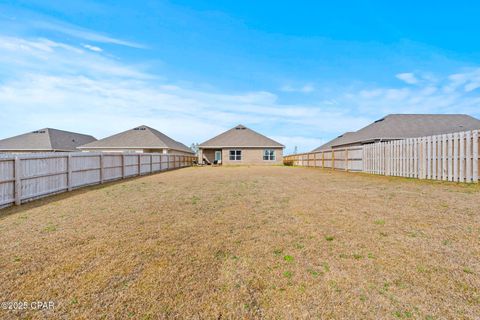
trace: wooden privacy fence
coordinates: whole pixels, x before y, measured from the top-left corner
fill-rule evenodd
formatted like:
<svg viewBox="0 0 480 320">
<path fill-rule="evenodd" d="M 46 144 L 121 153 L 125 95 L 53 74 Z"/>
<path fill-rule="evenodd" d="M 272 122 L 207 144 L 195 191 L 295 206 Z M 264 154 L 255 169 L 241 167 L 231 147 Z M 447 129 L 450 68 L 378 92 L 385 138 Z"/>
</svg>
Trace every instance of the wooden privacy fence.
<svg viewBox="0 0 480 320">
<path fill-rule="evenodd" d="M 68 191 L 82 187 L 141 175 L 145 175 L 192 165 L 196 157 L 191 156 L 150 153 L 137 154 L 76 152 L 72 153 L 28 154 L 12 156 L 6 155 L 0 158 L 0 208 L 14 204 L 18 205 L 24 202 L 57 193 Z"/>
<path fill-rule="evenodd" d="M 350 171 L 363 171 L 363 146 L 354 147 L 338 149 L 334 149 L 316 152 L 299 154 L 284 156 L 284 163 L 288 165 L 305 166 L 310 167 L 329 168 Z"/>
<path fill-rule="evenodd" d="M 363 172 L 385 175 L 460 182 L 477 183 L 479 179 L 479 134 L 478 130 L 471 131 L 408 139 L 364 145 Z"/>
<path fill-rule="evenodd" d="M 355 171 L 392 176 L 398 176 L 425 179 L 430 179 L 459 182 L 478 183 L 479 179 L 479 130 L 408 139 L 368 144 L 361 146 L 285 156 L 283 163 L 300 166 L 330 168 L 348 171 Z"/>
</svg>

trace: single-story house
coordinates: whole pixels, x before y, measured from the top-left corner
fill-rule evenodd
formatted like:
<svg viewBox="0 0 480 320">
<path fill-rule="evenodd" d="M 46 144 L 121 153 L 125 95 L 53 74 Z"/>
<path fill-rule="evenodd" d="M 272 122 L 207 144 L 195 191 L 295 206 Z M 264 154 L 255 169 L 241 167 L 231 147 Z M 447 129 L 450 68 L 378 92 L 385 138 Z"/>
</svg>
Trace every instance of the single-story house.
<svg viewBox="0 0 480 320">
<path fill-rule="evenodd" d="M 269 138 L 242 125 L 237 126 L 215 137 L 200 144 L 198 153 L 199 163 L 214 164 L 281 164 L 283 161 L 283 150 L 285 146 Z"/>
<path fill-rule="evenodd" d="M 172 154 L 193 156 L 194 152 L 187 146 L 171 138 L 157 130 L 147 126 L 143 125 L 131 129 L 78 147 L 78 149 L 83 151 L 98 152 L 117 152 L 140 153 L 155 153 Z"/>
<path fill-rule="evenodd" d="M 388 141 L 419 137 L 436 135 L 480 129 L 480 120 L 468 115 L 458 114 L 390 114 L 355 132 L 348 132 L 338 137 L 315 149 L 311 152 L 348 147 L 383 141 Z"/>
<path fill-rule="evenodd" d="M 79 151 L 75 149 L 79 146 L 96 140 L 93 136 L 72 132 L 49 128 L 44 128 L 16 136 L 0 140 L 0 153 L 23 153 L 46 152 L 66 152 Z"/>
</svg>

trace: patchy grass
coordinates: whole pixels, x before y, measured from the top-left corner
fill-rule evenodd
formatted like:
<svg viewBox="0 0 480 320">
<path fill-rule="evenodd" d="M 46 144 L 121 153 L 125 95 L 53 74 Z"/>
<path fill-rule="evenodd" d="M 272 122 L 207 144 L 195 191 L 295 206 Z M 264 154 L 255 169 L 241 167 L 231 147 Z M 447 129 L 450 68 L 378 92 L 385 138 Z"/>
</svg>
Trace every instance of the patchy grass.
<svg viewBox="0 0 480 320">
<path fill-rule="evenodd" d="M 0 319 L 33 318 L 130 319 L 204 318 L 284 319 L 305 318 L 336 319 L 475 319 L 480 313 L 480 241 L 480 186 L 354 174 L 328 170 L 288 167 L 252 167 L 189 168 L 80 190 L 0 211 L 0 295 L 3 301 L 55 301 L 57 307 L 52 311 L 0 311 Z"/>
</svg>

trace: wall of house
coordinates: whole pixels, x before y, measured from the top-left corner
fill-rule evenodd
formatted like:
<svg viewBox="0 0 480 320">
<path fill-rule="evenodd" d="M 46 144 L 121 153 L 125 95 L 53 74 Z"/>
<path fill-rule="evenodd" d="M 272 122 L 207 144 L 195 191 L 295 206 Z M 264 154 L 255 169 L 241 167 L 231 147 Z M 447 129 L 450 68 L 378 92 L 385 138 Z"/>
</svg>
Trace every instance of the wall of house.
<svg viewBox="0 0 480 320">
<path fill-rule="evenodd" d="M 192 153 L 184 152 L 183 151 L 173 150 L 169 149 L 167 153 L 173 155 L 177 155 L 192 156 L 196 156 Z"/>
<path fill-rule="evenodd" d="M 103 149 L 82 149 L 82 151 L 89 152 L 115 152 L 136 153 L 158 153 L 175 155 L 194 156 L 194 155 L 195 154 L 186 152 L 168 149 L 135 149 L 123 148 L 125 149 L 119 148 L 107 148 Z"/>
<path fill-rule="evenodd" d="M 163 153 L 163 149 L 144 149 L 124 148 L 99 148 L 97 149 L 81 149 L 81 151 L 86 152 L 111 152 L 138 153 L 145 153 L 149 152 L 156 153 Z"/>
<path fill-rule="evenodd" d="M 272 161 L 263 160 L 264 151 L 266 148 L 238 148 L 234 150 L 242 150 L 242 161 L 231 161 L 229 158 L 229 151 L 235 149 L 231 148 L 226 149 L 222 149 L 222 164 L 227 165 L 238 165 L 247 164 L 264 165 L 268 165 L 283 164 L 283 148 L 268 148 L 275 150 L 276 160 Z"/>
<path fill-rule="evenodd" d="M 362 143 L 350 143 L 352 144 L 347 144 L 339 146 L 332 146 L 331 150 L 332 149 L 343 149 L 347 148 L 354 147 L 362 146 Z M 327 151 L 331 149 L 329 148 L 327 149 L 325 150 Z M 323 149 L 322 151 L 324 151 Z"/>
<path fill-rule="evenodd" d="M 0 154 L 17 154 L 34 153 L 41 153 L 56 152 L 53 150 L 0 150 Z M 71 152 L 66 150 L 64 151 L 57 151 L 60 152 Z"/>
<path fill-rule="evenodd" d="M 203 157 L 205 157 L 211 163 L 213 163 L 215 159 L 215 150 L 213 149 L 203 149 L 202 151 Z"/>
</svg>

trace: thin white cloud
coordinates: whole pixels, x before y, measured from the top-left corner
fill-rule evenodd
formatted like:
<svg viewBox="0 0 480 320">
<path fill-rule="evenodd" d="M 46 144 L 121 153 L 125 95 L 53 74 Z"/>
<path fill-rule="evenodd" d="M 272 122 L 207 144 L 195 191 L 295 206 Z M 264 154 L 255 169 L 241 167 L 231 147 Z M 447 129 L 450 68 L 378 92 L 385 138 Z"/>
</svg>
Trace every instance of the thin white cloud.
<svg viewBox="0 0 480 320">
<path fill-rule="evenodd" d="M 309 93 L 314 92 L 315 90 L 314 86 L 311 84 L 305 84 L 305 85 L 297 87 L 290 85 L 285 85 L 280 88 L 281 91 L 286 92 L 290 92 Z"/>
<path fill-rule="evenodd" d="M 480 97 L 473 92 L 479 81 L 480 68 L 437 79 L 437 84 L 422 82 L 415 86 L 392 88 L 387 87 L 359 88 L 331 91 L 340 93 L 325 97 L 316 104 L 283 103 L 275 93 L 263 91 L 236 93 L 222 93 L 214 89 L 168 82 L 158 75 L 153 75 L 145 69 L 123 63 L 97 52 L 44 39 L 26 39 L 0 36 L 0 71 L 3 75 L 0 85 L 0 138 L 41 127 L 54 127 L 92 134 L 100 138 L 142 124 L 152 125 L 186 144 L 203 141 L 238 123 L 242 123 L 269 135 L 286 145 L 289 153 L 297 145 L 299 152 L 310 150 L 343 132 L 357 130 L 380 116 L 390 113 L 460 113 L 479 114 Z"/>
<path fill-rule="evenodd" d="M 103 50 L 102 48 L 95 46 L 87 44 L 84 44 L 83 47 L 92 51 L 97 52 L 102 52 Z"/>
<path fill-rule="evenodd" d="M 129 66 L 118 62 L 110 58 L 95 54 L 80 48 L 42 38 L 38 39 L 25 39 L 14 37 L 0 36 L 0 49 L 2 53 L 0 56 L 0 63 L 4 65 L 4 69 L 11 69 L 11 74 L 18 74 L 25 71 L 48 75 L 61 73 L 66 74 L 70 73 L 81 74 L 99 78 L 108 76 L 115 77 L 121 77 L 137 79 L 142 78 L 151 78 L 152 75 L 142 71 L 137 67 Z"/>
<path fill-rule="evenodd" d="M 1 136 L 18 133 L 18 128 L 56 127 L 94 134 L 99 137 L 114 133 L 142 123 L 153 125 L 186 143 L 202 141 L 238 123 L 260 128 L 267 124 L 276 129 L 271 133 L 285 138 L 291 130 L 310 129 L 310 134 L 321 136 L 327 135 L 338 127 L 357 125 L 366 121 L 356 116 L 334 110 L 331 102 L 319 105 L 281 104 L 274 93 L 262 91 L 229 94 L 192 87 L 184 87 L 164 81 L 159 77 L 94 52 L 44 39 L 24 39 L 0 36 L 0 49 L 4 49 L 0 62 L 10 76 L 0 86 L 0 105 L 4 106 L 0 116 L 10 120 L 1 129 Z M 315 138 L 297 136 L 295 144 L 302 150 L 310 149 Z"/>
<path fill-rule="evenodd" d="M 396 74 L 396 78 L 403 81 L 408 84 L 415 84 L 419 83 L 419 79 L 412 73 L 398 73 L 400 74 Z"/>
<path fill-rule="evenodd" d="M 34 28 L 58 32 L 80 39 L 86 40 L 94 42 L 112 44 L 130 47 L 134 48 L 145 49 L 146 47 L 145 45 L 130 41 L 115 38 L 98 32 L 64 23 L 40 20 L 36 21 L 32 21 L 30 22 Z"/>
</svg>

